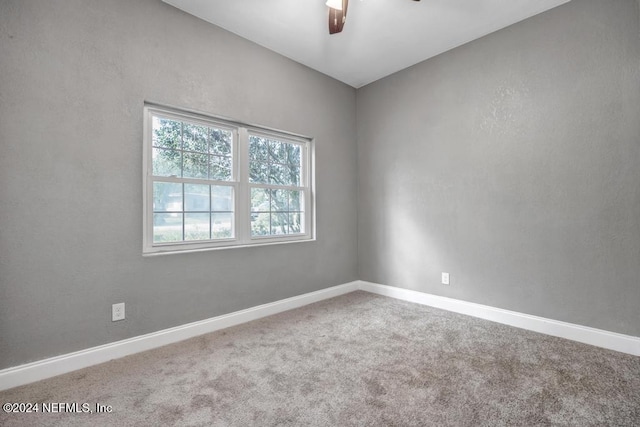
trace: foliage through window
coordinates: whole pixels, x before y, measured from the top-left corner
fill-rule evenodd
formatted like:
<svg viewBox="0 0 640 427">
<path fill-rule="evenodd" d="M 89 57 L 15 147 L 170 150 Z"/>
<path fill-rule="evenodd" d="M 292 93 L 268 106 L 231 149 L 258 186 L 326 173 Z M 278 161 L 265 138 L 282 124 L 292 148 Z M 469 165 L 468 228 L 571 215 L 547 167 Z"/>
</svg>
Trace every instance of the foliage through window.
<svg viewBox="0 0 640 427">
<path fill-rule="evenodd" d="M 145 184 L 144 252 L 149 253 L 311 239 L 311 200 L 310 140 L 282 133 L 273 132 L 196 114 L 152 106 L 145 106 Z"/>
<path fill-rule="evenodd" d="M 257 135 L 249 135 L 249 157 L 251 190 L 251 236 L 258 236 L 300 233 L 302 229 L 303 213 L 301 202 L 302 193 L 298 188 L 301 181 L 301 166 L 302 162 L 300 145 L 281 141 Z"/>
</svg>

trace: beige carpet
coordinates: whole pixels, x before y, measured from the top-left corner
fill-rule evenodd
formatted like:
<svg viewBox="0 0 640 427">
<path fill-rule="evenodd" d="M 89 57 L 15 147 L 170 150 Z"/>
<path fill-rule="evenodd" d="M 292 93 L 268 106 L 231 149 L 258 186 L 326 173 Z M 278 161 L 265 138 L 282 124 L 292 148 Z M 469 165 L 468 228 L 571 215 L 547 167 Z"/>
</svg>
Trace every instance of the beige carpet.
<svg viewBox="0 0 640 427">
<path fill-rule="evenodd" d="M 585 426 L 640 426 L 640 358 L 525 331 L 490 322 L 362 292 L 356 292 L 285 313 L 0 393 L 0 402 L 82 403 L 112 405 L 112 413 L 22 414 L 0 414 L 1 426 L 95 425 L 100 426 L 160 426 L 173 425 L 240 426 L 306 425 L 313 426 L 527 426 L 550 425 Z"/>
</svg>

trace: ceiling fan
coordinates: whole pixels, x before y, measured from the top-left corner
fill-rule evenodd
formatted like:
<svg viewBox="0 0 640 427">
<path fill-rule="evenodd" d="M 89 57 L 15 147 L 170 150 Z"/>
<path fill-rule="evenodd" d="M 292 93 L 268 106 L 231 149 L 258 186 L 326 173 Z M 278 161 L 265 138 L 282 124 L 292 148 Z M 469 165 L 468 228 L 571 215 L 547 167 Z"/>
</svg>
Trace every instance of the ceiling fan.
<svg viewBox="0 0 640 427">
<path fill-rule="evenodd" d="M 348 0 L 327 0 L 326 4 L 329 8 L 329 33 L 331 34 L 340 33 L 343 29 L 346 18 L 347 11 L 348 5 Z M 421 1 L 419 0 L 412 0 L 415 1 Z"/>
</svg>

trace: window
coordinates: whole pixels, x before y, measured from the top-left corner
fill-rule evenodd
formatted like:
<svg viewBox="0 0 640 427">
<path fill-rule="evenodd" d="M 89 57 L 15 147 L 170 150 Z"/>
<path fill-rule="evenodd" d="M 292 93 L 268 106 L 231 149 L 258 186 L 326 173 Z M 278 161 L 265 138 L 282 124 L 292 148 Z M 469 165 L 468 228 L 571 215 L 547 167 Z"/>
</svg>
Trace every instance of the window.
<svg viewBox="0 0 640 427">
<path fill-rule="evenodd" d="M 285 242 L 312 239 L 313 204 L 311 162 L 311 143 L 309 139 L 192 113 L 147 104 L 145 108 L 144 151 L 144 253 L 156 253 Z"/>
</svg>

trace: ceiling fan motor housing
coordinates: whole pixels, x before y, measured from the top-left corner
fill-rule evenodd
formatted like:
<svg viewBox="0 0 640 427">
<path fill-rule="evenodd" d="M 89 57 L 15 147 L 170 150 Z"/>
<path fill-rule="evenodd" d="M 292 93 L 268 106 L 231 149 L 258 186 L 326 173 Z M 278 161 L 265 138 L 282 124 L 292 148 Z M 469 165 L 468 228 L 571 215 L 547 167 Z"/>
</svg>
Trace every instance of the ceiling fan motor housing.
<svg viewBox="0 0 640 427">
<path fill-rule="evenodd" d="M 328 0 L 326 4 L 329 6 L 329 33 L 332 34 L 339 33 L 343 30 L 344 24 L 346 20 L 346 16 L 348 7 L 348 0 L 342 0 L 341 9 L 332 6 L 340 6 L 339 0 Z M 421 0 L 412 0 L 417 2 Z"/>
</svg>

